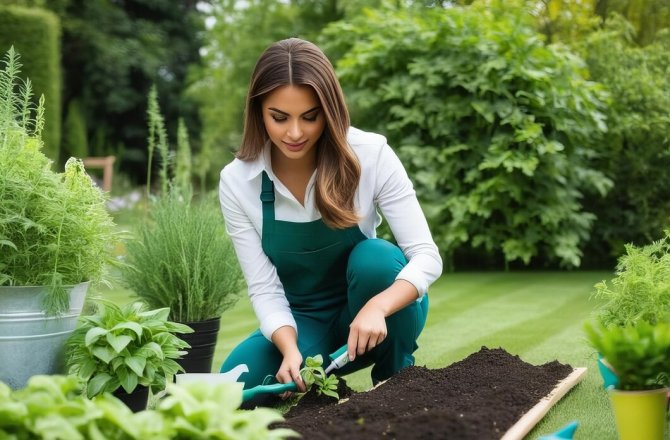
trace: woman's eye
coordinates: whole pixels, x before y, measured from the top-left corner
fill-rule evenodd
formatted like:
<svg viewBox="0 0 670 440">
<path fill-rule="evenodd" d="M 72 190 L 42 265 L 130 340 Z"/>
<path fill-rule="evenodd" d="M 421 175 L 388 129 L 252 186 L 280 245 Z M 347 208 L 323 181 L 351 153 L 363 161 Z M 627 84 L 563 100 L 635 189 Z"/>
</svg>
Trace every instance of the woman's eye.
<svg viewBox="0 0 670 440">
<path fill-rule="evenodd" d="M 304 117 L 305 120 L 309 122 L 315 122 L 317 120 L 318 114 L 312 116 Z"/>
<path fill-rule="evenodd" d="M 272 115 L 273 120 L 277 122 L 283 122 L 287 119 L 284 117 Z"/>
</svg>

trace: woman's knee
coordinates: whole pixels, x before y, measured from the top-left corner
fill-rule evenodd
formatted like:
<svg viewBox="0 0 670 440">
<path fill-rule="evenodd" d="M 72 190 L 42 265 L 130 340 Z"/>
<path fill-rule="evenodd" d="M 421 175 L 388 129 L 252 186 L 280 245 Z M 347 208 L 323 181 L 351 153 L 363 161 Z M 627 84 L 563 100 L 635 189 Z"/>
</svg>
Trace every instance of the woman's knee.
<svg viewBox="0 0 670 440">
<path fill-rule="evenodd" d="M 384 288 L 393 283 L 397 275 L 407 263 L 407 261 L 401 250 L 396 246 L 383 239 L 368 239 L 360 242 L 353 249 L 349 257 L 347 269 L 347 278 L 350 284 L 356 281 L 363 284 L 374 283 L 379 283 L 387 285 Z"/>
</svg>

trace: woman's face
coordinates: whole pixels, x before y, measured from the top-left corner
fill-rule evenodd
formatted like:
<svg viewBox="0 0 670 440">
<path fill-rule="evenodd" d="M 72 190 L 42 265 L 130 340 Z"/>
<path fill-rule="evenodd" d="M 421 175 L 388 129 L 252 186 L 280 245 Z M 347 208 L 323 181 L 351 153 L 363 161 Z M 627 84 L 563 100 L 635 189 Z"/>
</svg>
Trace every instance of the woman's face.
<svg viewBox="0 0 670 440">
<path fill-rule="evenodd" d="M 312 87 L 304 85 L 286 85 L 278 88 L 269 93 L 262 102 L 263 121 L 268 135 L 274 146 L 285 158 L 302 162 L 307 161 L 314 164 L 316 152 L 315 146 L 325 128 L 325 119 L 319 99 Z"/>
</svg>

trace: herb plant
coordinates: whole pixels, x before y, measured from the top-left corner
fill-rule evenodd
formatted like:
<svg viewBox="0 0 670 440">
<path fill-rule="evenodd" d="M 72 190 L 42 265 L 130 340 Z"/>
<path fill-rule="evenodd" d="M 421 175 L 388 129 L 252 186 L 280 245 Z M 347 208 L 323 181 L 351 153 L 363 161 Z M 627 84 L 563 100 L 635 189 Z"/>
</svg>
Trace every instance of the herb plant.
<svg viewBox="0 0 670 440">
<path fill-rule="evenodd" d="M 176 180 L 168 182 L 169 154 L 163 121 L 154 88 L 149 98 L 149 155 L 156 149 L 162 158 L 160 169 L 161 191 L 158 197 L 152 197 L 148 219 L 139 226 L 135 238 L 126 242 L 126 266 L 121 268 L 127 286 L 152 308 L 170 307 L 170 319 L 181 322 L 195 322 L 220 317 L 222 313 L 236 303 L 243 288 L 243 278 L 232 244 L 226 233 L 224 222 L 216 201 L 205 197 L 198 201 L 191 199 L 192 191 L 190 184 L 190 152 L 185 127 L 180 123 L 179 140 L 176 169 Z"/>
<path fill-rule="evenodd" d="M 301 369 L 300 374 L 308 390 L 312 385 L 316 386 L 316 391 L 318 395 L 326 395 L 338 399 L 339 397 L 337 391 L 339 380 L 334 374 L 327 375 L 322 366 L 323 362 L 323 358 L 320 354 L 313 357 L 307 357 L 305 361 L 305 366 Z"/>
<path fill-rule="evenodd" d="M 616 270 L 616 276 L 609 282 L 603 281 L 595 285 L 595 298 L 608 300 L 600 311 L 598 316 L 600 321 L 606 326 L 611 324 L 619 326 L 634 324 L 641 320 L 654 324 L 670 318 L 670 231 L 666 231 L 664 238 L 642 247 L 638 247 L 631 244 L 626 245 L 624 255 L 620 257 Z"/>
<path fill-rule="evenodd" d="M 607 327 L 600 323 L 593 325 L 586 323 L 585 330 L 588 338 L 592 346 L 598 350 L 615 372 L 618 378 L 617 389 L 626 390 L 645 390 L 656 389 L 670 386 L 670 323 L 660 322 L 654 325 L 643 320 L 634 325 L 627 325 L 623 327 L 612 325 Z"/>
<path fill-rule="evenodd" d="M 44 98 L 40 98 L 37 108 L 32 101 L 32 90 L 30 80 L 22 81 L 17 77 L 20 71 L 19 55 L 11 48 L 5 57 L 0 75 L 0 201 L 0 285 L 18 286 L 41 285 L 50 286 L 50 294 L 45 297 L 44 309 L 52 315 L 68 309 L 68 297 L 64 286 L 89 281 L 101 281 L 106 263 L 113 263 L 111 249 L 117 236 L 111 216 L 106 212 L 104 195 L 85 172 L 82 161 L 73 158 L 67 161 L 64 173 L 56 173 L 51 168 L 51 161 L 44 155 L 41 134 L 44 123 Z"/>
<path fill-rule="evenodd" d="M 67 342 L 68 366 L 70 374 L 75 374 L 86 383 L 86 393 L 89 398 L 105 392 L 112 392 L 121 387 L 129 394 L 139 385 L 151 387 L 153 391 L 164 390 L 168 378 L 183 370 L 175 360 L 187 353 L 181 349 L 189 347 L 187 343 L 178 338 L 174 333 L 191 333 L 191 329 L 185 325 L 168 321 L 169 309 L 146 310 L 145 305 L 139 302 L 128 304 L 122 308 L 110 302 L 100 302 L 98 313 L 91 316 L 81 316 L 79 325 Z"/>
</svg>

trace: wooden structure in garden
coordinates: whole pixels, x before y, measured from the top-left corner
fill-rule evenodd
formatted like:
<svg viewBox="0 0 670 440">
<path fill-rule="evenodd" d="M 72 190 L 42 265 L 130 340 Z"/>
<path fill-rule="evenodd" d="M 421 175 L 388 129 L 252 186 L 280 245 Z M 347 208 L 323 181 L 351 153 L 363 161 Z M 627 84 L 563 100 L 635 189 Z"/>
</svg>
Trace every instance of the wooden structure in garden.
<svg viewBox="0 0 670 440">
<path fill-rule="evenodd" d="M 83 159 L 83 162 L 86 169 L 103 169 L 103 176 L 102 187 L 103 191 L 107 192 L 111 191 L 113 172 L 113 166 L 115 162 L 115 156 L 107 156 L 103 157 L 88 157 Z"/>
</svg>

